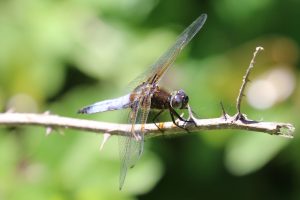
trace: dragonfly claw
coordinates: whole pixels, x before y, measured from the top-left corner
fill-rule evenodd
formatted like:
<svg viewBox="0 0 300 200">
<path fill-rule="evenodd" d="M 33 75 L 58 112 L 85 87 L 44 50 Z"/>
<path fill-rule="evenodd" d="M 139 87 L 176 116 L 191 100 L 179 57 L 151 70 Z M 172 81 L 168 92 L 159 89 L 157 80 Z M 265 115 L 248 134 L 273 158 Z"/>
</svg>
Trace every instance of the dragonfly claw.
<svg viewBox="0 0 300 200">
<path fill-rule="evenodd" d="M 141 141 L 142 139 L 141 135 L 138 135 L 134 133 L 133 135 L 136 141 Z"/>
</svg>

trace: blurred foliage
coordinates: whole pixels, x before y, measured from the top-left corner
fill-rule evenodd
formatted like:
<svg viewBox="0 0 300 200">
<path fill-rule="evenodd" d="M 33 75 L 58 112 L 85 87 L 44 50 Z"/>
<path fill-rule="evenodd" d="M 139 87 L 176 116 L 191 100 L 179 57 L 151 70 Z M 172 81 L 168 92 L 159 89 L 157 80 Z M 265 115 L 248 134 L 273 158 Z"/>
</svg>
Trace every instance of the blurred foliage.
<svg viewBox="0 0 300 200">
<path fill-rule="evenodd" d="M 123 192 L 118 191 L 119 162 L 116 138 L 111 139 L 99 154 L 100 136 L 72 130 L 57 130 L 57 134 L 45 136 L 45 129 L 36 127 L 24 128 L 13 127 L 0 129 L 0 199 L 49 199 L 53 200 L 72 199 L 153 199 L 157 198 L 180 199 L 218 198 L 227 199 L 300 199 L 300 170 L 298 129 L 300 108 L 299 57 L 300 29 L 298 22 L 300 2 L 295 0 L 280 1 L 262 0 L 239 1 L 235 0 L 208 1 L 152 0 L 147 1 L 129 0 L 67 0 L 63 1 L 43 0 L 5 0 L 0 2 L 0 107 L 2 111 L 13 109 L 17 112 L 42 112 L 49 110 L 53 113 L 65 116 L 116 122 L 126 122 L 126 112 L 119 111 L 90 116 L 79 116 L 75 113 L 80 107 L 99 100 L 120 96 L 129 90 L 126 85 L 155 61 L 169 46 L 180 32 L 202 13 L 208 13 L 208 19 L 204 27 L 186 48 L 162 82 L 165 87 L 171 89 L 183 88 L 189 94 L 193 109 L 203 118 L 221 116 L 219 102 L 222 101 L 228 113 L 234 115 L 236 97 L 244 74 L 256 46 L 263 46 L 266 50 L 258 56 L 242 109 L 250 118 L 258 120 L 289 122 L 296 126 L 296 138 L 292 140 L 256 133 L 229 130 L 223 131 L 206 131 L 188 136 L 168 139 L 162 137 L 147 141 L 144 155 L 135 168 L 129 171 Z"/>
</svg>

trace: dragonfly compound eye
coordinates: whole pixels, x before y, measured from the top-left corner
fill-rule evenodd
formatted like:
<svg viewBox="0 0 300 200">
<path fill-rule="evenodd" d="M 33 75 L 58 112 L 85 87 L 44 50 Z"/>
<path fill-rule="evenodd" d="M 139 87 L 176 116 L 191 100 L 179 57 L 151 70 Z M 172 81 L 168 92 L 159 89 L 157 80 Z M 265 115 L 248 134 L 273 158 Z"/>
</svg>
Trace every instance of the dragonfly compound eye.
<svg viewBox="0 0 300 200">
<path fill-rule="evenodd" d="M 177 91 L 174 95 L 173 93 L 170 100 L 170 104 L 172 108 L 177 109 L 182 109 L 186 108 L 187 105 L 189 100 L 188 96 L 187 96 L 183 90 L 181 90 Z"/>
</svg>

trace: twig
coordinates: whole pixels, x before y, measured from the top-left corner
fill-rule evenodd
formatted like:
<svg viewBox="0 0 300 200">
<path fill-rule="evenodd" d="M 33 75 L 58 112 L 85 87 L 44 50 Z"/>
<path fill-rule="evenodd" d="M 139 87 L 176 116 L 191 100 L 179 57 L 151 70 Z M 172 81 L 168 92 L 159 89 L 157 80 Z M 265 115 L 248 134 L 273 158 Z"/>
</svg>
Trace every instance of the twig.
<svg viewBox="0 0 300 200">
<path fill-rule="evenodd" d="M 254 61 L 257 53 L 264 49 L 261 47 L 257 47 L 249 66 L 243 79 L 243 81 L 237 100 L 237 114 L 231 116 L 226 113 L 222 103 L 221 104 L 223 115 L 219 118 L 203 119 L 197 119 L 188 105 L 188 107 L 190 118 L 193 122 L 185 123 L 187 122 L 178 121 L 180 127 L 184 126 L 190 131 L 188 132 L 177 126 L 172 122 L 163 122 L 156 124 L 145 124 L 145 137 L 153 137 L 163 135 L 165 136 L 177 134 L 184 134 L 204 130 L 210 130 L 233 129 L 260 132 L 289 138 L 293 138 L 295 129 L 293 125 L 288 123 L 266 122 L 258 122 L 253 120 L 247 119 L 245 114 L 242 114 L 240 109 L 243 95 L 246 85 L 249 81 L 248 77 L 254 65 Z M 98 133 L 104 133 L 106 139 L 101 145 L 100 149 L 111 135 L 127 136 L 131 134 L 131 124 L 120 124 L 103 122 L 71 118 L 53 115 L 48 112 L 43 114 L 21 113 L 6 112 L 6 113 L 0 113 L 0 125 L 7 126 L 25 126 L 29 125 L 40 126 L 44 126 L 46 130 L 46 135 L 50 134 L 53 130 L 70 129 L 74 129 L 88 131 Z M 133 127 L 138 131 L 141 129 L 141 125 L 138 124 Z"/>
<path fill-rule="evenodd" d="M 261 51 L 264 50 L 263 47 L 257 47 L 255 52 L 254 53 L 251 61 L 245 75 L 243 77 L 243 82 L 239 91 L 236 107 L 237 111 L 237 115 L 236 116 L 238 121 L 242 116 L 241 111 L 241 105 L 242 99 L 244 95 L 244 91 L 248 82 L 249 82 L 249 77 L 250 73 L 254 66 L 256 56 L 260 50 Z"/>
<path fill-rule="evenodd" d="M 131 125 L 127 124 L 120 124 L 103 122 L 71 118 L 47 114 L 15 113 L 2 113 L 0 116 L 0 125 L 9 126 L 26 126 L 30 125 L 39 126 L 44 126 L 45 128 L 60 129 L 70 129 L 83 130 L 98 133 L 105 133 L 113 135 L 129 136 Z M 193 119 L 197 125 L 196 127 L 193 122 L 186 125 L 190 132 L 194 132 L 204 130 L 211 130 L 232 129 L 252 131 L 261 132 L 285 137 L 289 138 L 293 138 L 294 126 L 288 123 L 264 122 L 247 121 L 249 123 L 245 123 L 233 119 L 235 118 L 228 115 L 226 120 L 224 117 L 207 119 Z M 176 134 L 187 134 L 187 132 L 179 128 L 171 122 L 159 123 L 159 130 L 155 124 L 146 124 L 145 129 L 145 137 L 153 137 L 163 135 L 170 136 Z M 136 125 L 135 129 L 139 130 L 141 125 Z M 185 122 L 179 122 L 181 126 Z"/>
</svg>

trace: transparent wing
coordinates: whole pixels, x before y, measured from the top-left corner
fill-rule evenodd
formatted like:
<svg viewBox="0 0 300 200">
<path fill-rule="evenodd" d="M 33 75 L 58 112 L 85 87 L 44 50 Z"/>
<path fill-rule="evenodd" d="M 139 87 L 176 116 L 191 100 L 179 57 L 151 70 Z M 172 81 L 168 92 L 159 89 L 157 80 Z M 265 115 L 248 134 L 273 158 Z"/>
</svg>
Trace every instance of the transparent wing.
<svg viewBox="0 0 300 200">
<path fill-rule="evenodd" d="M 144 146 L 144 126 L 147 121 L 148 115 L 150 110 L 151 100 L 151 95 L 149 90 L 141 92 L 143 95 L 139 95 L 136 99 L 132 107 L 130 115 L 130 123 L 132 124 L 131 129 L 131 134 L 127 137 L 119 137 L 119 142 L 120 158 L 121 162 L 119 186 L 121 191 L 124 184 L 128 168 L 134 167 L 136 163 L 142 155 Z M 135 124 L 139 124 L 141 125 L 139 130 L 135 130 Z M 147 94 L 143 93 L 146 92 Z"/>
<path fill-rule="evenodd" d="M 173 63 L 181 51 L 191 40 L 203 26 L 207 18 L 207 14 L 202 14 L 189 26 L 183 31 L 177 39 L 175 43 L 154 63 L 150 69 L 150 71 L 148 71 L 143 75 L 148 77 L 146 81 L 149 83 L 157 83 L 161 78 L 166 71 Z"/>
<path fill-rule="evenodd" d="M 131 134 L 126 137 L 122 136 L 121 135 L 118 139 L 119 143 L 119 151 L 121 164 L 120 168 L 119 189 L 121 190 L 124 184 L 128 168 L 130 168 L 130 163 L 133 157 L 137 157 L 136 159 L 138 159 L 138 154 L 136 152 L 138 151 L 135 149 L 143 148 L 142 144 L 140 144 L 140 141 L 137 141 L 131 131 L 131 133 Z M 140 100 L 141 96 L 136 96 L 134 102 L 133 102 L 131 111 L 129 115 L 130 115 L 129 120 L 130 124 L 132 124 L 131 130 L 134 128 L 134 125 L 136 121 L 137 116 L 141 101 Z"/>
<path fill-rule="evenodd" d="M 144 126 L 147 121 L 148 116 L 150 109 L 151 103 L 151 99 L 152 95 L 150 89 L 153 83 L 157 83 L 161 78 L 166 71 L 172 64 L 175 60 L 177 56 L 181 51 L 189 42 L 202 27 L 206 20 L 207 16 L 206 14 L 203 14 L 195 20 L 178 38 L 173 46 L 162 55 L 152 66 L 142 77 L 138 77 L 138 79 L 142 79 L 147 81 L 142 85 L 138 86 L 134 92 L 137 93 L 131 106 L 130 120 L 131 126 L 131 134 L 127 137 L 119 137 L 119 143 L 121 164 L 120 179 L 120 190 L 122 189 L 126 176 L 128 168 L 133 167 L 140 157 L 143 151 L 144 139 Z M 135 131 L 135 124 L 141 124 L 140 130 Z M 145 76 L 146 78 L 142 78 Z"/>
<path fill-rule="evenodd" d="M 119 142 L 120 157 L 121 163 L 120 171 L 119 184 L 119 189 L 121 190 L 124 184 L 124 183 L 128 169 L 134 166 L 132 163 L 134 159 L 136 163 L 143 151 L 143 139 L 145 138 L 140 138 L 142 139 L 141 141 L 137 141 L 133 136 L 124 137 L 121 136 L 118 138 Z"/>
</svg>

